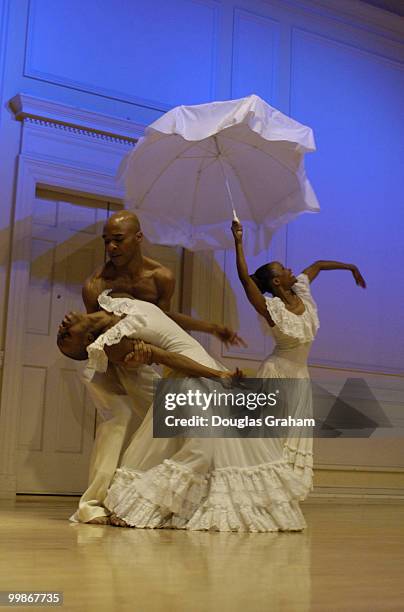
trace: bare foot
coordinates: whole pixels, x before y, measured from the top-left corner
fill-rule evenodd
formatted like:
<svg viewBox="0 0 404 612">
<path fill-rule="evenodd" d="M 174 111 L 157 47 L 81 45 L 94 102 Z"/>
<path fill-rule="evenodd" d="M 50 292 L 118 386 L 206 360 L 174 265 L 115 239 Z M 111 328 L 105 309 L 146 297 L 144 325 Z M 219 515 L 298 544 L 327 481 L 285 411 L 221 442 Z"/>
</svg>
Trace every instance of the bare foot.
<svg viewBox="0 0 404 612">
<path fill-rule="evenodd" d="M 95 518 L 89 521 L 86 521 L 90 524 L 104 525 L 108 525 L 111 524 L 110 517 L 111 516 L 98 516 L 100 517 L 95 517 Z"/>
<path fill-rule="evenodd" d="M 112 513 L 109 518 L 110 518 L 110 524 L 114 526 L 123 527 L 130 527 L 123 519 L 119 518 L 116 514 Z"/>
</svg>

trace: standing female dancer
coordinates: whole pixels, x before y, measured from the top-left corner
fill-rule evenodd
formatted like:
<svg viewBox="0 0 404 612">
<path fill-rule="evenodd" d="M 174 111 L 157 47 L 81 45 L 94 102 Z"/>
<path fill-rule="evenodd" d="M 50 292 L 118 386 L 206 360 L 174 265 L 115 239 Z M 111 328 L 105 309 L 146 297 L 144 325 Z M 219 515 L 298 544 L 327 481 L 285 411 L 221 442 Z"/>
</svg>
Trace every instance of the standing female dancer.
<svg viewBox="0 0 404 612">
<path fill-rule="evenodd" d="M 307 361 L 309 352 L 319 326 L 316 305 L 310 291 L 310 284 L 321 271 L 342 269 L 351 271 L 357 285 L 365 289 L 366 284 L 356 265 L 332 261 L 316 261 L 295 278 L 292 271 L 276 261 L 265 264 L 259 268 L 250 277 L 244 254 L 242 240 L 243 232 L 242 225 L 237 221 L 233 221 L 232 228 L 235 244 L 238 275 L 249 301 L 255 309 L 266 321 L 275 341 L 275 347 L 272 353 L 261 365 L 256 377 L 263 378 L 309 379 Z M 292 435 L 283 440 L 278 439 L 268 440 L 268 451 L 273 461 L 280 459 L 286 461 L 300 478 L 304 489 L 300 499 L 305 499 L 312 486 L 312 469 L 313 465 L 312 438 L 299 436 L 295 428 Z M 312 410 L 311 390 L 309 385 L 295 386 L 300 392 L 294 394 L 292 404 L 288 406 L 288 414 L 295 418 L 310 417 Z M 264 297 L 264 293 L 271 293 L 273 298 Z M 297 519 L 299 515 L 295 506 Z"/>
</svg>

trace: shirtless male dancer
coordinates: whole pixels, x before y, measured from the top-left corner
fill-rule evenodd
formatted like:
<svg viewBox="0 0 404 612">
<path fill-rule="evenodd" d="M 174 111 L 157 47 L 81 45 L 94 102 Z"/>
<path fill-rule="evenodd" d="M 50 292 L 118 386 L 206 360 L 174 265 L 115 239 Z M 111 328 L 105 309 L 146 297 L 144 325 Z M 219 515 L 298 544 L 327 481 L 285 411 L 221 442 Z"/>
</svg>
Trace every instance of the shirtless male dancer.
<svg viewBox="0 0 404 612">
<path fill-rule="evenodd" d="M 85 282 L 82 294 L 84 303 L 88 314 L 99 310 L 98 297 L 105 289 L 109 288 L 158 305 L 178 324 L 188 331 L 199 331 L 212 334 L 227 344 L 238 345 L 244 342 L 236 333 L 224 326 L 197 320 L 185 315 L 168 311 L 175 287 L 175 278 L 169 269 L 142 254 L 141 245 L 143 236 L 137 216 L 129 211 L 123 210 L 111 215 L 104 227 L 103 237 L 109 261 L 97 269 Z M 123 365 L 110 366 L 106 375 L 96 373 L 91 380 L 84 380 L 88 391 L 99 412 L 110 417 L 98 425 L 90 463 L 89 486 L 79 501 L 79 508 L 72 517 L 73 521 L 104 524 L 109 522 L 108 513 L 101 504 L 119 461 L 119 457 L 130 433 L 130 424 L 133 418 L 133 411 L 142 419 L 152 402 L 153 382 L 158 376 L 154 369 L 144 364 L 137 370 L 129 370 Z M 68 326 L 68 315 L 63 323 Z"/>
<path fill-rule="evenodd" d="M 112 215 L 105 224 L 103 237 L 109 261 L 98 269 L 86 280 L 83 290 L 83 300 L 88 313 L 99 311 L 98 297 L 105 289 L 109 288 L 158 305 L 169 316 L 180 326 L 189 331 L 199 331 L 213 334 L 225 343 L 238 344 L 243 342 L 235 332 L 224 326 L 195 319 L 181 313 L 170 312 L 170 306 L 175 287 L 175 279 L 173 273 L 167 268 L 156 261 L 144 256 L 141 251 L 141 244 L 143 236 L 137 216 L 129 211 L 123 210 Z"/>
</svg>

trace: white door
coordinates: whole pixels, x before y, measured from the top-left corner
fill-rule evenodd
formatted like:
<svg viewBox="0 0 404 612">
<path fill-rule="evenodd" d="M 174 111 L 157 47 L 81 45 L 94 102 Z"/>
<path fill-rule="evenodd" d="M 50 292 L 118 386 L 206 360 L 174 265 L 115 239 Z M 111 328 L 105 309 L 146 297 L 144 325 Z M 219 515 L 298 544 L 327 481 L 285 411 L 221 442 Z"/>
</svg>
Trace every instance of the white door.
<svg viewBox="0 0 404 612">
<path fill-rule="evenodd" d="M 104 247 L 101 237 L 103 224 L 112 207 L 105 202 L 38 190 L 34 208 L 30 273 L 30 280 L 24 325 L 24 349 L 20 380 L 21 393 L 17 450 L 17 493 L 80 493 L 85 490 L 88 476 L 88 464 L 95 431 L 95 410 L 79 378 L 78 372 L 84 365 L 64 357 L 56 347 L 57 328 L 65 313 L 70 310 L 84 310 L 80 292 L 85 278 L 104 261 Z M 181 252 L 175 249 L 148 246 L 146 252 L 171 268 L 179 279 L 181 268 Z M 178 289 L 174 300 L 178 305 Z"/>
</svg>

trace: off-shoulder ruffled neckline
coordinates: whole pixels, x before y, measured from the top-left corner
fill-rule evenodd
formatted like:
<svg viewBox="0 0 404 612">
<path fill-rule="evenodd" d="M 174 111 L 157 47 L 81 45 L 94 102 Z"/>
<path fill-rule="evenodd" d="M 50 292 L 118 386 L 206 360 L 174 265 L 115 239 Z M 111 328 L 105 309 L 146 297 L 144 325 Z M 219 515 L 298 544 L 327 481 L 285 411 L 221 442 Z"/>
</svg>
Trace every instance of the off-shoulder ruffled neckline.
<svg viewBox="0 0 404 612">
<path fill-rule="evenodd" d="M 108 366 L 108 358 L 103 347 L 118 344 L 124 337 L 128 337 L 134 332 L 147 325 L 147 316 L 135 301 L 130 298 L 113 298 L 109 296 L 111 289 L 107 289 L 100 294 L 98 301 L 100 306 L 107 311 L 119 315 L 127 315 L 99 336 L 94 342 L 87 347 L 87 351 L 89 359 L 87 369 L 89 373 L 96 371 L 105 372 Z"/>
<path fill-rule="evenodd" d="M 283 334 L 296 339 L 302 342 L 309 342 L 313 340 L 319 328 L 319 322 L 315 303 L 311 296 L 308 280 L 303 274 L 298 276 L 297 294 L 302 300 L 306 310 L 301 314 L 294 313 L 287 309 L 286 305 L 279 297 L 265 298 L 267 309 L 275 325 Z"/>
</svg>

